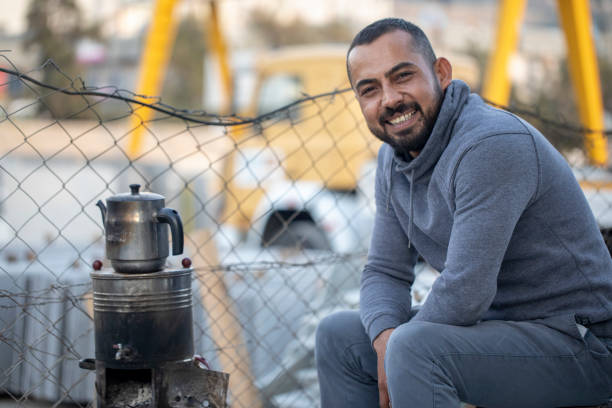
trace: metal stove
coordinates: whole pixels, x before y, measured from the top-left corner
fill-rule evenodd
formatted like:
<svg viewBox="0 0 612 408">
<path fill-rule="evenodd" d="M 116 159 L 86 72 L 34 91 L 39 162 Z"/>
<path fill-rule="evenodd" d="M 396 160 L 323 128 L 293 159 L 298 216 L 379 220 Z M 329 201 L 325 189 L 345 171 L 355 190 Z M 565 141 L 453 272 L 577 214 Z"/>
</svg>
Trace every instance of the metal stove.
<svg viewBox="0 0 612 408">
<path fill-rule="evenodd" d="M 176 211 L 164 208 L 164 198 L 156 194 L 139 192 L 140 185 L 130 185 L 131 193 L 114 196 L 107 199 L 107 205 L 99 201 L 105 228 L 106 252 L 113 268 L 102 268 L 102 261 L 95 261 L 92 273 L 95 339 L 95 359 L 84 359 L 78 365 L 82 368 L 96 371 L 96 406 L 100 408 L 171 407 L 225 407 L 229 375 L 208 369 L 206 361 L 194 354 L 191 283 L 191 262 L 187 257 L 182 260 L 183 268 L 164 268 L 168 253 L 168 237 L 166 223 L 171 227 L 173 256 L 183 253 L 183 233 L 181 219 Z"/>
</svg>

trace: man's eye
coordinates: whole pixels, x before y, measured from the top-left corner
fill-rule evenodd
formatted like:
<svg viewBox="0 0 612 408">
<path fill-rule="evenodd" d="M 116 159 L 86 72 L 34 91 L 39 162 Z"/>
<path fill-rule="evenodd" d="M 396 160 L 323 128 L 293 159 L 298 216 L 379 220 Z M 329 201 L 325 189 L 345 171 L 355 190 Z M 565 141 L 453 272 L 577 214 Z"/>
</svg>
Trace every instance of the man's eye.
<svg viewBox="0 0 612 408">
<path fill-rule="evenodd" d="M 403 71 L 405 72 L 401 72 L 397 74 L 398 79 L 405 79 L 411 77 L 413 74 L 413 72 Z"/>
<path fill-rule="evenodd" d="M 364 96 L 370 93 L 374 90 L 374 87 L 369 86 L 371 87 L 366 87 L 361 90 L 361 95 Z"/>
</svg>

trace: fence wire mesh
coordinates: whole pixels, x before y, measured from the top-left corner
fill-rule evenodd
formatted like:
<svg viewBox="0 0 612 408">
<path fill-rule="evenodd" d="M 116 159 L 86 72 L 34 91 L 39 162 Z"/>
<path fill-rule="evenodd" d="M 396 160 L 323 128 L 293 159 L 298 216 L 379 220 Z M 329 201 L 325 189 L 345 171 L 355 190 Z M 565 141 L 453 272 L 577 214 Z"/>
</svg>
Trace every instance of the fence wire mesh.
<svg viewBox="0 0 612 408">
<path fill-rule="evenodd" d="M 369 133 L 350 92 L 335 89 L 324 95 L 310 96 L 256 118 L 211 115 L 204 112 L 181 110 L 124 90 L 109 88 L 91 88 L 65 75 L 51 62 L 29 72 L 19 72 L 4 55 L 1 70 L 8 75 L 0 87 L 22 87 L 22 98 L 0 101 L 0 373 L 0 393 L 20 406 L 39 401 L 55 406 L 62 404 L 92 405 L 94 390 L 94 373 L 77 368 L 80 359 L 94 356 L 91 264 L 97 259 L 110 266 L 105 257 L 102 219 L 95 202 L 128 190 L 128 184 L 139 183 L 146 190 L 165 195 L 166 206 L 178 210 L 185 226 L 185 255 L 193 259 L 193 304 L 195 352 L 205 357 L 215 369 L 230 373 L 230 405 L 234 407 L 318 407 L 318 389 L 313 357 L 315 329 L 320 319 L 335 310 L 358 307 L 359 272 L 365 261 L 374 211 L 373 196 L 374 161 L 379 144 Z M 536 111 L 512 109 L 537 122 L 543 133 L 556 143 L 574 168 L 604 233 L 612 226 L 612 197 L 609 193 L 611 175 L 608 169 L 589 167 L 582 148 L 583 128 L 563 121 L 546 119 Z M 437 273 L 421 263 L 413 291 L 414 303 L 421 303 Z M 49 84 L 37 80 L 51 69 L 59 83 Z M 143 122 L 140 115 L 143 109 L 155 109 L 155 118 Z M 129 144 L 140 131 L 143 143 L 135 152 Z M 179 267 L 182 256 L 169 257 L 168 264 Z"/>
</svg>

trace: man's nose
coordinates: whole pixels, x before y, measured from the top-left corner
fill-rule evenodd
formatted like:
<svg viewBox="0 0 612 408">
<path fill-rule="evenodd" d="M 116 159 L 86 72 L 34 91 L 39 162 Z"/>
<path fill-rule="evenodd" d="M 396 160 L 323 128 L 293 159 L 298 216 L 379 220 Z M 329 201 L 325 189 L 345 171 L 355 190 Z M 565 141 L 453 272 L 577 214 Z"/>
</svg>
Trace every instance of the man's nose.
<svg viewBox="0 0 612 408">
<path fill-rule="evenodd" d="M 382 103 L 383 107 L 388 108 L 394 108 L 402 102 L 402 97 L 401 93 L 392 86 L 388 85 L 383 86 L 383 96 Z"/>
</svg>

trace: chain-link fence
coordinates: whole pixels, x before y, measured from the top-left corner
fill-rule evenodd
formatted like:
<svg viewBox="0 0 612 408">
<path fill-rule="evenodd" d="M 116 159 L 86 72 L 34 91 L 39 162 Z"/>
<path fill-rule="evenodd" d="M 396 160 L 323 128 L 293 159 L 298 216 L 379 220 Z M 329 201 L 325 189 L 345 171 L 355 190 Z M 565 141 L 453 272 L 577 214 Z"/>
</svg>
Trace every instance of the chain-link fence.
<svg viewBox="0 0 612 408">
<path fill-rule="evenodd" d="M 364 265 L 374 211 L 373 196 L 374 161 L 379 144 L 367 131 L 351 92 L 340 91 L 301 100 L 258 118 L 225 117 L 174 108 L 116 88 L 87 88 L 82 82 L 63 76 L 64 84 L 43 84 L 38 81 L 45 69 L 62 73 L 52 62 L 28 73 L 18 72 L 6 58 L 0 65 L 7 78 L 0 87 L 22 87 L 22 98 L 0 101 L 0 392 L 20 405 L 36 401 L 91 405 L 94 392 L 94 373 L 77 368 L 79 359 L 94 356 L 91 281 L 89 276 L 93 260 L 104 260 L 104 230 L 96 201 L 128 190 L 128 184 L 139 183 L 146 190 L 165 195 L 166 206 L 178 210 L 185 226 L 186 255 L 193 260 L 194 348 L 217 369 L 230 373 L 230 401 L 232 407 L 318 407 L 318 389 L 313 358 L 315 329 L 320 319 L 334 310 L 357 307 L 360 269 Z M 603 228 L 612 226 L 609 192 L 610 172 L 588 166 L 581 148 L 565 149 Z M 580 146 L 583 130 L 564 123 L 543 120 L 534 114 L 545 134 L 570 142 L 562 146 Z M 421 264 L 413 292 L 415 304 L 422 302 L 436 272 Z M 142 109 L 155 109 L 156 117 L 147 121 L 139 120 Z M 58 118 L 54 108 L 58 106 L 73 113 Z M 169 265 L 179 266 L 181 257 L 170 257 Z M 135 134 L 143 141 L 134 149 Z"/>
</svg>

